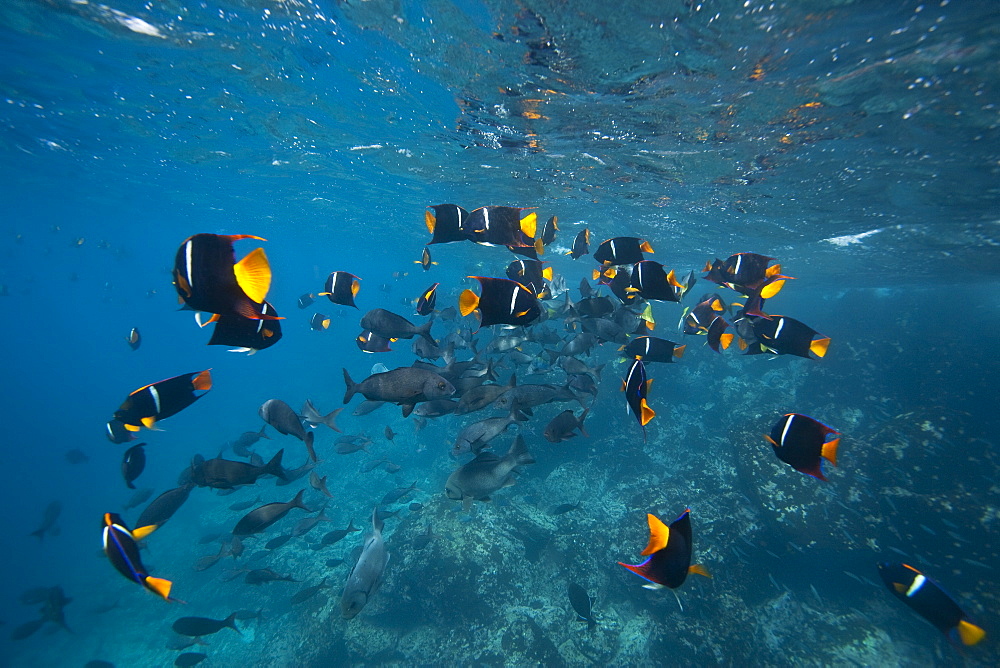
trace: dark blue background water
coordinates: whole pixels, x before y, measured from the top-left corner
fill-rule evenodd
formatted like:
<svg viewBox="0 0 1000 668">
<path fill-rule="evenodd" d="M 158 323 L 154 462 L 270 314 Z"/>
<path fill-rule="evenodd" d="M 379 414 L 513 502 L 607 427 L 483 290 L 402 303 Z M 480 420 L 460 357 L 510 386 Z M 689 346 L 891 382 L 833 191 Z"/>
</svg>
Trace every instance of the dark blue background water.
<svg viewBox="0 0 1000 668">
<path fill-rule="evenodd" d="M 222 618 L 234 609 L 269 608 L 272 618 L 210 639 L 213 665 L 347 661 L 427 663 L 445 653 L 449 661 L 625 662 L 661 661 L 668 651 L 688 662 L 846 661 L 992 664 L 997 613 L 996 290 L 997 284 L 997 22 L 993 3 L 824 3 L 625 6 L 612 15 L 599 3 L 567 9 L 537 3 L 176 3 L 103 5 L 17 0 L 3 6 L 0 125 L 4 336 L 4 462 L 0 653 L 9 665 L 79 665 L 98 657 L 124 665 L 166 665 L 170 622 L 184 613 Z M 232 528 L 236 499 L 288 500 L 306 481 L 218 498 L 202 489 L 150 540 L 149 563 L 189 605 L 169 606 L 124 581 L 99 554 L 99 518 L 129 499 L 117 469 L 123 448 L 106 442 L 102 426 L 129 391 L 158 379 L 212 367 L 214 390 L 145 438 L 150 463 L 138 484 L 163 492 L 197 452 L 209 458 L 243 431 L 258 429 L 257 407 L 266 399 L 313 400 L 324 412 L 342 404 L 342 366 L 358 380 L 379 360 L 392 367 L 411 363 L 408 341 L 388 355 L 363 355 L 353 343 L 360 313 L 321 301 L 301 312 L 294 301 L 337 269 L 361 276 L 360 312 L 379 306 L 410 316 L 409 301 L 431 282 L 441 282 L 439 308 L 454 304 L 467 275 L 502 275 L 509 252 L 464 244 L 432 247 L 437 266 L 425 274 L 415 263 L 427 238 L 422 211 L 440 202 L 537 206 L 540 218 L 559 215 L 562 247 L 586 225 L 596 241 L 629 233 L 651 240 L 658 261 L 684 271 L 735 251 L 777 256 L 792 280 L 772 304 L 833 338 L 825 360 L 718 357 L 694 339 L 680 364 L 656 369 L 651 404 L 658 412 L 645 445 L 616 388 L 625 368 L 610 364 L 588 427 L 592 437 L 556 447 L 542 442 L 540 417 L 527 433 L 538 463 L 466 522 L 441 492 L 454 463 L 445 454 L 465 420 L 444 418 L 418 433 L 389 406 L 369 418 L 341 417 L 344 431 L 380 435 L 386 423 L 401 435 L 372 449 L 405 466 L 397 476 L 358 473 L 364 455 L 335 456 L 325 427 L 316 436 L 332 491 L 331 529 L 363 521 L 383 493 L 417 479 L 427 514 L 389 519 L 390 578 L 371 608 L 347 625 L 336 610 L 346 567 L 330 571 L 329 601 L 307 612 L 288 607 L 287 597 L 327 575 L 326 558 L 348 554 L 359 534 L 328 551 L 294 550 L 269 565 L 307 582 L 261 590 L 219 580 L 225 566 L 194 574 L 201 534 Z M 197 232 L 260 235 L 275 273 L 269 299 L 286 319 L 281 343 L 250 358 L 203 345 L 210 335 L 178 309 L 169 273 L 178 244 Z M 982 645 L 961 654 L 886 593 L 843 572 L 877 581 L 874 561 L 902 559 L 888 547 L 904 551 L 953 592 L 990 633 Z M 691 505 L 697 552 L 716 577 L 685 585 L 683 615 L 669 593 L 649 594 L 612 561 L 634 561 L 645 540 L 644 512 L 672 518 Z M 778 466 L 758 436 L 788 410 L 810 414 L 844 432 L 840 462 L 826 487 Z M 65 609 L 70 628 L 13 642 L 7 632 L 36 615 L 16 599 L 28 587 L 60 584 L 74 601 Z M 588 585 L 608 623 L 591 636 L 572 625 L 563 584 L 569 579 Z M 553 267 L 573 289 L 594 263 L 549 253 Z M 29 538 L 52 500 L 62 501 L 59 536 Z M 285 438 L 259 444 L 265 456 L 285 446 L 287 466 L 304 462 L 302 444 Z M 552 525 L 545 510 L 583 495 L 584 511 Z M 670 338 L 681 308 L 657 303 L 658 332 Z M 419 554 L 404 546 L 429 523 L 442 538 Z M 329 332 L 310 332 L 307 317 L 316 310 L 333 317 Z M 145 339 L 136 353 L 122 339 L 134 325 Z M 91 459 L 71 466 L 64 453 L 76 447 Z M 117 600 L 120 608 L 97 616 L 94 607 Z M 541 556 L 526 567 L 520 555 L 534 547 Z M 615 359 L 609 343 L 594 361 Z"/>
</svg>

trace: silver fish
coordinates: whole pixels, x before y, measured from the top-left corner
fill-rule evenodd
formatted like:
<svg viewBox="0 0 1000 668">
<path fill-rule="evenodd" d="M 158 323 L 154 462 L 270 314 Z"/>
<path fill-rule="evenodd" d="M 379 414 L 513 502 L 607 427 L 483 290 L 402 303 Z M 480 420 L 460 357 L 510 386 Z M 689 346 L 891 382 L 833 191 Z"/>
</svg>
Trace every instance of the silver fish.
<svg viewBox="0 0 1000 668">
<path fill-rule="evenodd" d="M 383 522 L 379 518 L 375 507 L 372 516 L 372 530 L 366 534 L 363 546 L 358 559 L 348 576 L 342 596 L 341 603 L 342 615 L 344 619 L 352 619 L 363 609 L 382 583 L 385 568 L 389 560 L 389 555 L 382 537 Z"/>
</svg>

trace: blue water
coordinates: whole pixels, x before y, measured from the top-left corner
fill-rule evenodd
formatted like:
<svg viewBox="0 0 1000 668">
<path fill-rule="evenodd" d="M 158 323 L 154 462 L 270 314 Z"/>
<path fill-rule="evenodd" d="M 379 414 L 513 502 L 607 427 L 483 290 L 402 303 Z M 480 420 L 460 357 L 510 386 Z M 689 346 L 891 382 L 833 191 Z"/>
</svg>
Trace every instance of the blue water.
<svg viewBox="0 0 1000 668">
<path fill-rule="evenodd" d="M 0 292 L 6 318 L 1 403 L 5 438 L 0 595 L 0 664 L 15 666 L 80 666 L 96 658 L 122 666 L 171 665 L 174 619 L 264 608 L 264 616 L 207 638 L 206 665 L 479 664 L 996 665 L 1000 581 L 995 336 L 998 324 L 998 19 L 993 2 L 618 3 L 464 2 L 98 2 L 11 0 L 0 5 L 0 149 L 3 154 Z M 212 368 L 213 390 L 143 438 L 149 462 L 137 485 L 165 492 L 195 455 L 236 457 L 225 444 L 261 425 L 256 408 L 267 399 L 315 403 L 324 413 L 343 404 L 342 367 L 361 380 L 378 361 L 392 368 L 413 363 L 408 340 L 382 355 L 365 355 L 354 345 L 361 313 L 382 306 L 417 321 L 411 303 L 431 282 L 440 282 L 438 308 L 455 305 L 469 275 L 503 276 L 510 252 L 465 243 L 431 246 L 436 266 L 426 273 L 415 263 L 428 239 L 423 210 L 441 202 L 537 207 L 540 221 L 558 215 L 560 235 L 544 257 L 572 291 L 596 264 L 560 254 L 586 226 L 594 242 L 625 234 L 649 239 L 658 261 L 683 273 L 742 250 L 775 256 L 794 280 L 767 306 L 805 322 L 833 340 L 824 360 L 716 353 L 674 329 L 683 309 L 712 287 L 701 281 L 680 305 L 655 302 L 656 334 L 689 345 L 679 364 L 650 365 L 652 420 L 646 441 L 617 388 L 626 369 L 607 342 L 587 362 L 607 364 L 585 436 L 553 446 L 540 433 L 562 404 L 543 406 L 521 431 L 537 462 L 470 514 L 444 496 L 444 481 L 460 463 L 447 455 L 460 428 L 493 412 L 437 418 L 420 431 L 393 406 L 355 418 L 355 398 L 337 420 L 345 432 L 371 435 L 371 454 L 336 455 L 326 426 L 315 435 L 331 494 L 326 524 L 247 565 L 250 556 L 307 514 L 297 511 L 247 546 L 245 555 L 196 573 L 191 565 L 220 546 L 199 538 L 234 527 L 236 501 L 286 501 L 303 487 L 313 509 L 325 500 L 302 479 L 280 488 L 269 478 L 227 497 L 199 488 L 142 553 L 151 574 L 171 579 L 181 604 L 168 604 L 122 578 L 99 552 L 101 514 L 120 511 L 131 495 L 118 474 L 123 447 L 105 440 L 103 425 L 130 390 L 169 376 Z M 177 304 L 170 273 L 177 246 L 199 232 L 261 235 L 275 276 L 268 298 L 283 316 L 284 340 L 251 358 L 204 345 L 209 338 Z M 356 619 L 342 620 L 339 599 L 361 532 L 320 551 L 310 547 L 351 520 L 362 529 L 383 494 L 416 480 L 419 489 L 384 526 L 391 557 L 382 588 Z M 943 584 L 988 635 L 979 646 L 960 649 L 885 591 L 874 566 L 877 561 L 907 561 Z M 695 558 L 714 578 L 691 577 L 677 592 L 649 591 L 614 561 L 636 563 L 647 538 L 646 512 L 668 521 L 691 507 Z M 843 433 L 838 465 L 823 484 L 778 463 L 761 436 L 787 411 L 809 414 Z M 21 641 L 10 633 L 40 613 L 18 599 L 26 589 L 59 585 L 72 600 L 64 609 L 69 632 L 49 622 Z M 304 311 L 295 306 L 300 294 L 318 291 L 334 269 L 360 276 L 359 311 L 320 300 Z M 255 450 L 267 459 L 283 446 L 289 469 L 306 462 L 305 447 L 270 428 Z M 575 622 L 565 590 L 571 580 L 595 595 L 596 629 Z M 301 581 L 248 586 L 236 569 L 268 567 Z M 51 501 L 61 502 L 57 536 L 31 537 Z M 301 605 L 288 599 L 326 577 L 331 586 Z M 360 472 L 363 463 L 384 456 L 403 470 Z M 329 331 L 308 329 L 314 311 L 331 316 Z M 437 536 L 424 551 L 411 546 L 429 524 Z M 520 381 L 563 383 L 561 371 L 526 377 Z M 145 337 L 137 352 L 123 341 L 132 326 Z M 553 518 L 551 507 L 580 500 L 581 508 Z M 432 333 L 441 339 L 458 325 L 438 319 Z M 76 448 L 90 459 L 71 465 L 65 453 Z M 514 430 L 492 445 L 504 453 Z"/>
</svg>

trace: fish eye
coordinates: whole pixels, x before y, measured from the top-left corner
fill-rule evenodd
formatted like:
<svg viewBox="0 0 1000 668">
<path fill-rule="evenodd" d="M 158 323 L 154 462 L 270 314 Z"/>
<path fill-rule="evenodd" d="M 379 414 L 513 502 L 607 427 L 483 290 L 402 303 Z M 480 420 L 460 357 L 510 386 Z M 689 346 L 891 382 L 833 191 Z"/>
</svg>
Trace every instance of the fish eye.
<svg viewBox="0 0 1000 668">
<path fill-rule="evenodd" d="M 445 390 L 445 383 L 442 381 L 438 383 L 438 388 L 443 390 L 444 388 Z"/>
</svg>

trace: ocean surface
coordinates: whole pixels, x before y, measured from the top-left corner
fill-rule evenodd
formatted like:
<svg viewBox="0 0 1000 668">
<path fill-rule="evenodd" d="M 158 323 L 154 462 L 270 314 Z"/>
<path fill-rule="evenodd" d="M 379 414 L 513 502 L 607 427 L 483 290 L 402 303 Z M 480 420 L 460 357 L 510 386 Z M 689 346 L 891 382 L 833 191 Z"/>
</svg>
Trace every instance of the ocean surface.
<svg viewBox="0 0 1000 668">
<path fill-rule="evenodd" d="M 550 2 L 246 0 L 242 1 L 6 0 L 0 4 L 0 301 L 5 317 L 1 395 L 4 475 L 0 495 L 0 666 L 168 666 L 201 658 L 205 666 L 473 665 L 991 666 L 1000 664 L 1000 473 L 997 341 L 1000 310 L 1000 15 L 995 1 Z M 432 283 L 439 283 L 437 309 L 455 307 L 471 276 L 504 277 L 512 252 L 466 242 L 432 245 L 429 270 L 415 263 L 429 240 L 424 211 L 443 203 L 534 208 L 539 224 L 556 215 L 560 231 L 542 256 L 575 303 L 598 263 L 566 255 L 577 233 L 589 228 L 592 246 L 618 235 L 647 239 L 663 266 L 701 279 L 681 303 L 651 302 L 656 335 L 688 346 L 676 364 L 647 363 L 654 417 L 643 432 L 619 389 L 629 367 L 611 340 L 578 359 L 601 371 L 596 397 L 541 406 L 490 444 L 502 456 L 519 433 L 536 461 L 471 510 L 444 494 L 449 475 L 472 457 L 449 454 L 460 429 L 498 410 L 420 420 L 392 405 L 355 417 L 356 397 L 336 419 L 342 435 L 321 424 L 312 431 L 330 499 L 301 478 L 281 487 L 269 476 L 228 495 L 197 486 L 169 521 L 143 541 L 142 562 L 185 603 L 165 601 L 119 574 L 101 551 L 102 516 L 119 512 L 131 528 L 148 501 L 133 509 L 119 468 L 127 445 L 108 442 L 104 425 L 131 391 L 161 379 L 211 368 L 213 389 L 187 409 L 138 434 L 149 461 L 135 485 L 156 495 L 175 487 L 194 457 L 241 459 L 228 444 L 263 425 L 257 407 L 272 398 L 298 408 L 309 398 L 323 414 L 344 405 L 343 368 L 358 382 L 379 362 L 392 369 L 414 363 L 410 340 L 399 339 L 388 353 L 364 354 L 355 343 L 362 314 L 380 306 L 421 324 L 412 302 Z M 197 233 L 257 235 L 235 243 L 236 258 L 263 246 L 274 276 L 267 298 L 282 317 L 283 339 L 252 356 L 209 345 L 172 286 L 175 252 Z M 802 320 L 831 342 L 824 358 L 714 351 L 676 325 L 704 293 L 739 301 L 737 293 L 702 279 L 704 263 L 743 251 L 774 257 L 789 280 L 765 310 Z M 986 637 L 975 647 L 954 642 L 890 594 L 875 565 L 884 561 L 909 563 L 945 588 Z M 637 564 L 648 537 L 647 512 L 669 523 L 688 507 L 693 529 L 693 556 L 713 577 L 690 576 L 677 590 L 654 589 L 615 562 Z M 826 483 L 779 462 L 763 437 L 786 412 L 809 415 L 842 434 L 836 466 L 825 465 Z M 357 617 L 343 619 L 340 593 L 382 496 L 415 482 L 417 488 L 386 507 L 384 582 Z M 499 380 L 566 385 L 567 374 L 543 352 L 564 344 L 523 341 L 521 363 L 486 346 L 512 331 L 482 328 L 474 339 Z M 233 528 L 248 507 L 290 499 L 302 488 L 307 503 L 230 555 Z M 185 615 L 223 620 L 237 610 L 240 633 L 226 628 L 181 651 L 172 624 Z M 299 295 L 319 292 L 333 270 L 358 275 L 357 310 L 321 298 L 300 310 Z M 252 449 L 267 461 L 281 448 L 289 471 L 309 462 L 303 442 L 268 428 Z M 586 434 L 550 444 L 542 430 L 559 411 L 586 408 Z M 577 336 L 562 293 L 526 331 Z M 477 329 L 476 318 L 436 316 L 430 332 L 438 340 Z M 272 550 L 263 546 L 324 506 L 328 521 Z M 566 593 L 574 583 L 591 596 L 594 625 L 579 622 Z M 337 455 L 334 442 L 344 434 L 366 434 L 368 451 Z M 248 571 L 267 568 L 296 580 L 246 584 Z M 323 536 L 350 523 L 361 530 L 325 546 Z M 330 318 L 328 330 L 310 329 L 315 312 Z M 134 352 L 124 339 L 134 326 L 143 338 Z M 472 360 L 472 349 L 455 346 L 458 361 Z M 55 521 L 36 538 L 48 507 Z"/>
</svg>

